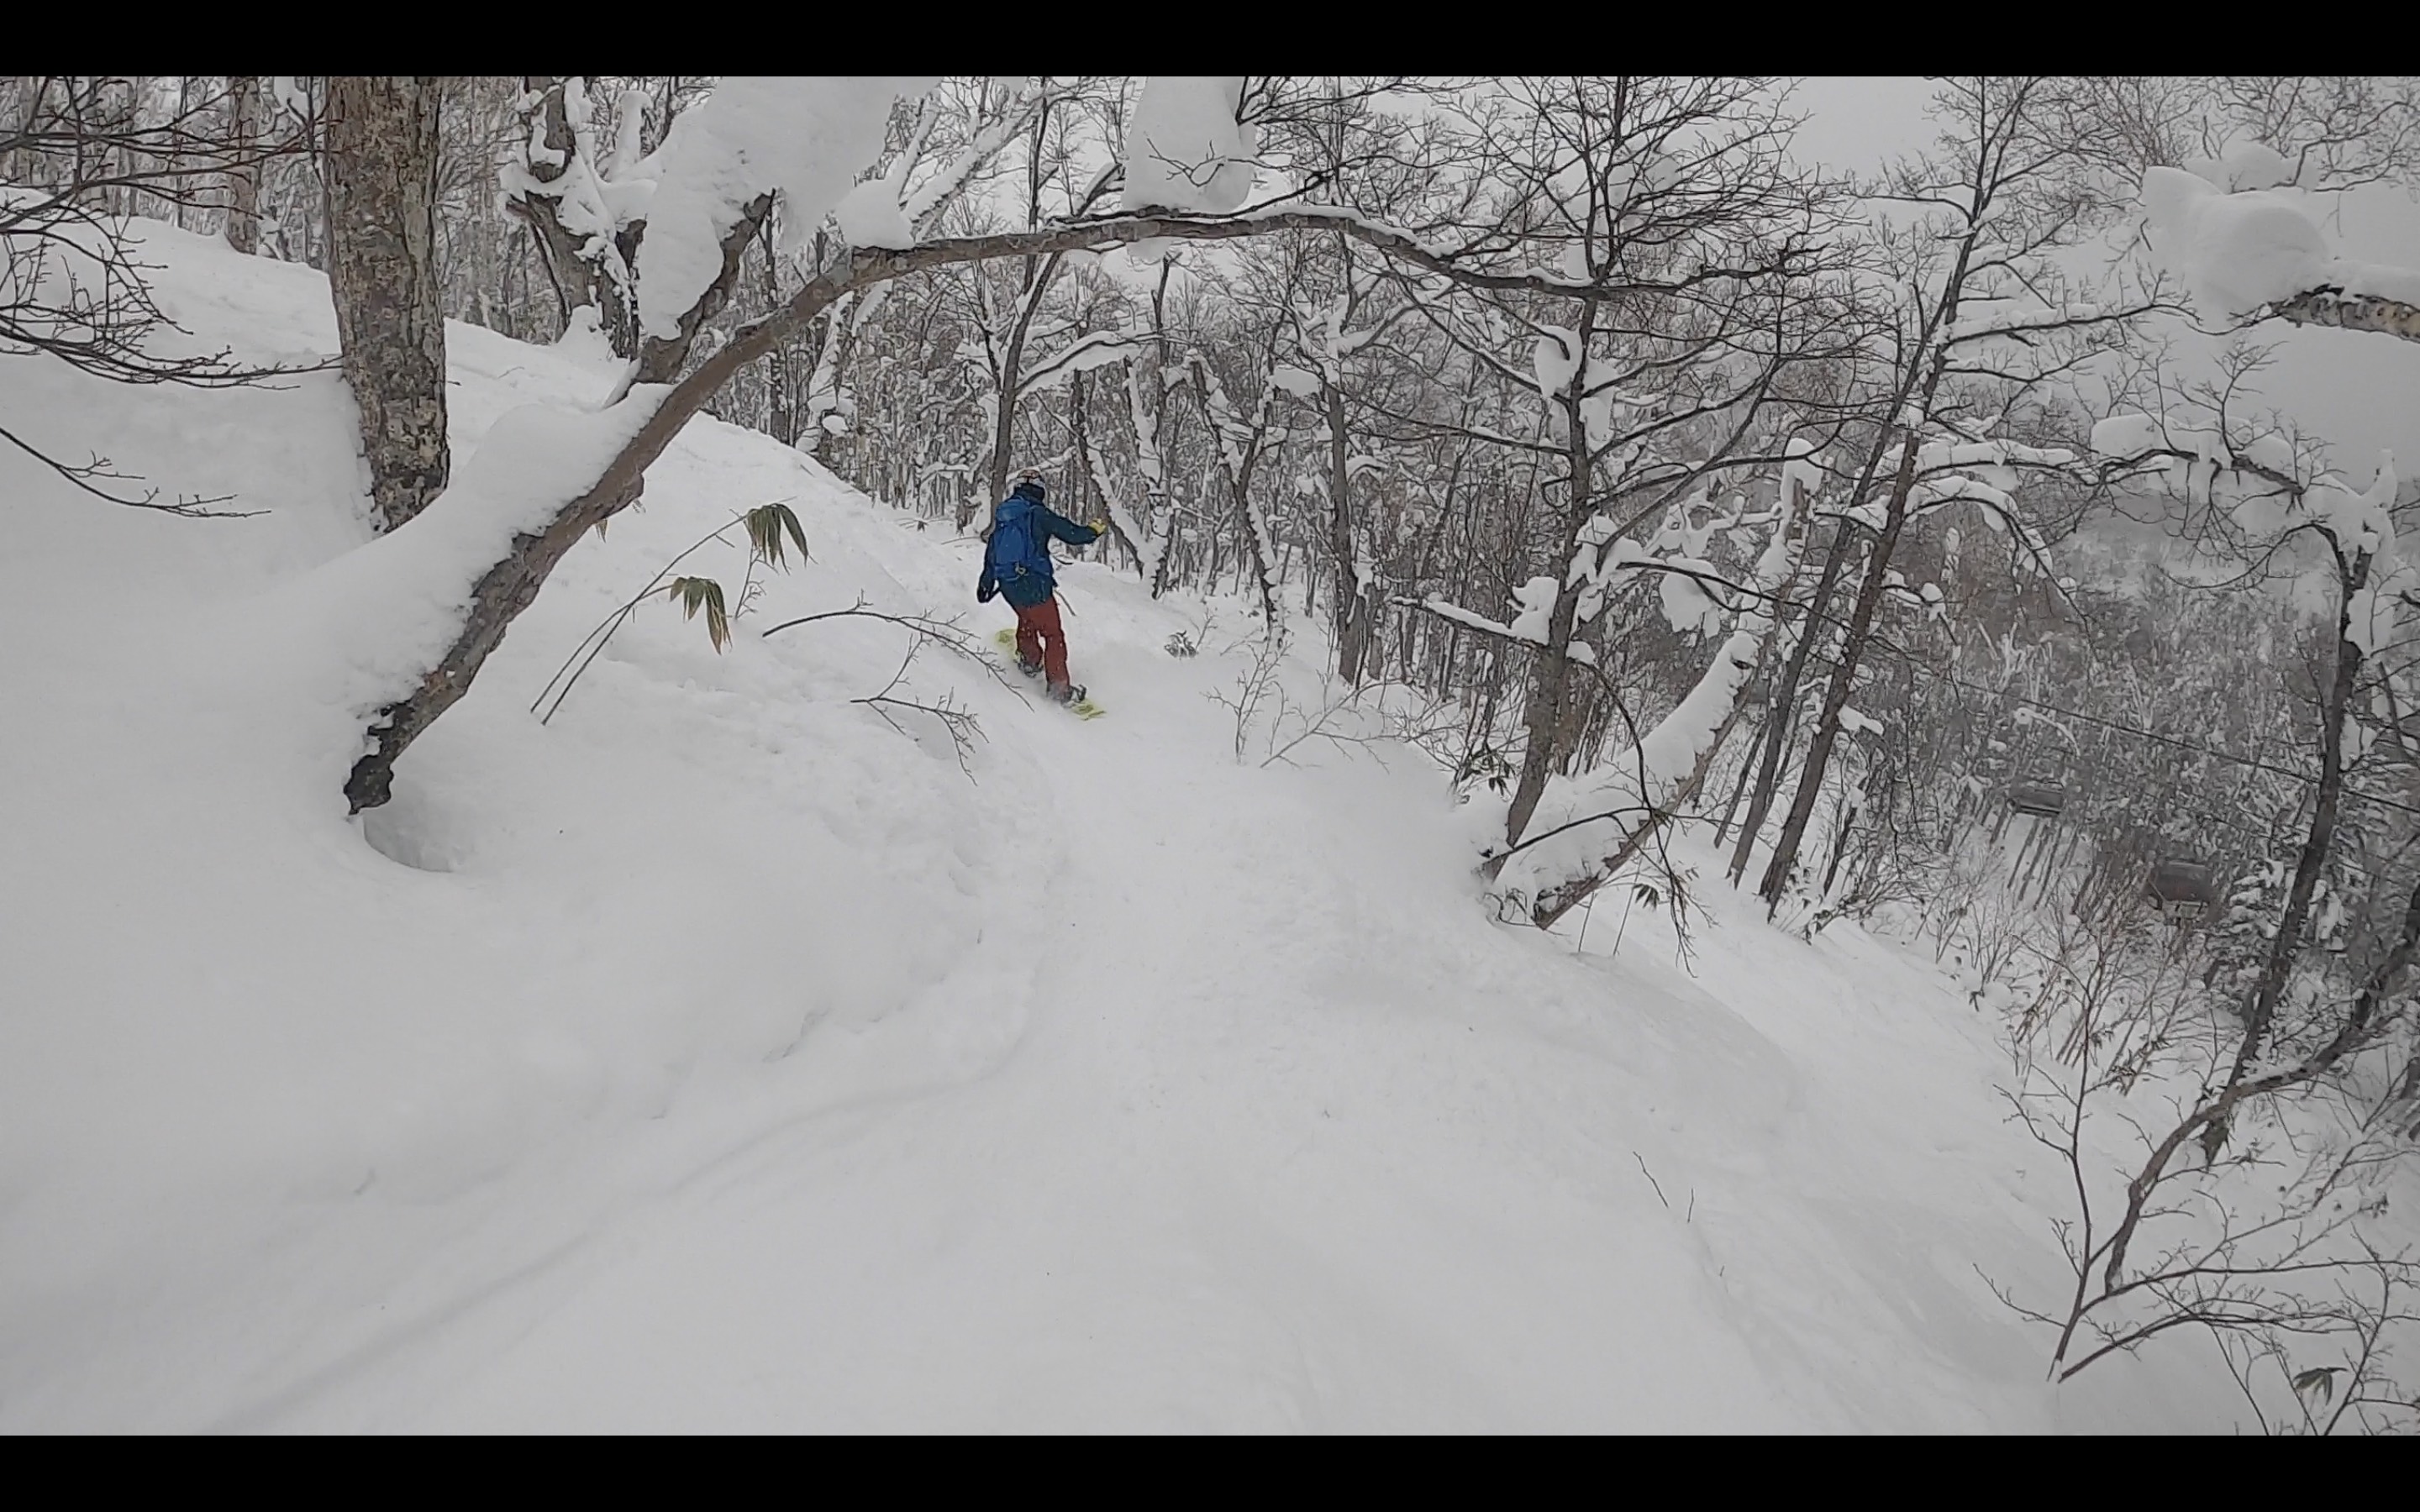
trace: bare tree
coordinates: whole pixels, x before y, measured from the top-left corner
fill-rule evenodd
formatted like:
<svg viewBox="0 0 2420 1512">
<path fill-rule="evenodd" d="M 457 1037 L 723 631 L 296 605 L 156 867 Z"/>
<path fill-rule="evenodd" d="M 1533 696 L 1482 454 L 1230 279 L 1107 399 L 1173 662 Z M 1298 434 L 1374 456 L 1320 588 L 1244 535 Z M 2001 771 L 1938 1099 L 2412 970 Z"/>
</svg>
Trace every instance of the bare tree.
<svg viewBox="0 0 2420 1512">
<path fill-rule="evenodd" d="M 256 382 L 273 371 L 236 362 L 227 350 L 165 355 L 158 338 L 178 329 L 151 293 L 132 214 L 209 207 L 213 181 L 230 174 L 257 173 L 264 161 L 294 153 L 302 144 L 291 139 L 231 142 L 220 120 L 224 102 L 216 92 L 181 90 L 172 103 L 149 98 L 127 79 L 19 76 L 0 86 L 0 156 L 20 188 L 0 203 L 0 351 L 39 353 L 112 382 L 220 387 Z M 161 492 L 97 455 L 79 462 L 60 456 L 0 416 L 0 440 L 19 448 L 85 493 L 110 502 L 191 516 L 225 515 L 221 500 Z"/>
<path fill-rule="evenodd" d="M 1843 515 L 1833 556 L 1841 559 L 1854 521 L 1870 543 L 1792 800 L 1759 888 L 1771 909 L 1778 907 L 1821 795 L 1848 704 L 1913 512 L 1924 503 L 1928 471 L 1962 468 L 1958 442 L 1982 444 L 2026 390 L 2074 365 L 2075 354 L 2058 350 L 2062 338 L 2122 326 L 2149 306 L 2144 301 L 2072 303 L 2046 255 L 2087 229 L 2100 205 L 2076 185 L 2072 104 L 2055 79 L 1976 78 L 1949 82 L 1941 93 L 1945 153 L 1896 169 L 1886 196 L 1925 211 L 1906 235 L 1895 282 L 1911 295 L 1897 332 L 1873 440 Z M 2059 465 L 2072 458 L 2017 443 L 1987 448 L 1993 467 Z M 2018 363 L 1972 356 L 1976 345 L 2013 338 L 2026 352 Z M 1954 495 L 2007 510 L 2005 489 L 1960 487 Z M 1880 501 L 1869 497 L 1886 460 L 1890 466 Z M 1828 584 L 1819 579 L 1812 613 L 1824 609 Z M 1978 304 L 1993 314 L 1961 324 L 1962 313 Z M 1785 685 L 1805 663 L 1803 645 L 1785 672 Z M 1923 455 L 1928 438 L 1944 445 L 1935 458 Z M 1749 839 L 1762 814 L 1752 805 Z"/>
</svg>

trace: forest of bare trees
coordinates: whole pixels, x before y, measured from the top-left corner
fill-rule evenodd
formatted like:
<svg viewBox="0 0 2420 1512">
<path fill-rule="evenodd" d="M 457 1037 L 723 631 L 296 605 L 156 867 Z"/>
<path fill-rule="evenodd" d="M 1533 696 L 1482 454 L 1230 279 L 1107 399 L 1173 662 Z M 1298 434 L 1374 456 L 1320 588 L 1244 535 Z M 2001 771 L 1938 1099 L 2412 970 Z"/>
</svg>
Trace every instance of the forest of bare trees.
<svg viewBox="0 0 2420 1512">
<path fill-rule="evenodd" d="M 1918 941 L 2009 1023 L 2019 1115 L 2069 1159 L 2105 1097 L 2163 1067 L 2189 1088 L 2115 1198 L 2079 1180 L 2073 1298 L 2009 1300 L 2054 1333 L 2061 1370 L 2188 1321 L 2217 1332 L 2246 1371 L 2284 1365 L 2297 1330 L 2378 1330 L 2409 1306 L 2410 1263 L 2354 1246 L 2338 1202 L 2419 1136 L 2420 686 L 2399 607 L 2420 603 L 2397 541 L 2420 496 L 2263 394 L 2267 338 L 2294 324 L 2349 342 L 2420 337 L 2411 305 L 2324 284 L 2245 311 L 2211 309 L 2142 247 L 2146 173 L 2184 167 L 2225 190 L 2420 188 L 2420 87 L 2408 79 L 1942 79 L 1931 141 L 1866 182 L 1806 167 L 1786 80 L 1625 76 L 1499 81 L 1251 77 L 1229 90 L 1257 176 L 1166 204 L 1137 197 L 1139 80 L 947 79 L 895 104 L 869 183 L 886 214 L 798 220 L 769 189 L 717 224 L 720 267 L 678 311 L 645 305 L 652 200 L 678 122 L 719 98 L 711 78 L 0 78 L 1 340 L 134 383 L 256 380 L 222 358 L 162 357 L 124 216 L 151 216 L 330 274 L 382 530 L 403 530 L 446 486 L 443 319 L 610 348 L 655 405 L 601 471 L 566 480 L 561 511 L 482 577 L 453 647 L 377 718 L 349 795 L 374 808 L 412 738 L 451 706 L 566 551 L 643 494 L 645 466 L 696 412 L 768 434 L 935 532 L 975 529 L 1015 468 L 1040 468 L 1077 515 L 1112 523 L 1095 555 L 1159 594 L 1198 594 L 1233 634 L 1317 651 L 1337 705 L 1389 710 L 1493 822 L 1479 867 L 1502 918 L 1550 928 L 1611 886 L 1677 909 L 1725 881 L 1805 934 L 1849 918 Z M 2212 1238 L 2161 1229 L 2234 1164 L 2286 1164 L 2282 1194 Z M 0 434 L 114 503 L 218 513 L 50 448 L 0 415 Z M 2281 1134 L 2280 1109 L 2325 1094 L 2353 1133 L 2315 1155 Z M 2321 1260 L 2384 1288 L 2376 1305 L 2323 1304 L 2289 1282 Z M 1700 876 L 1671 846 L 1685 823 L 1709 834 L 1729 877 Z M 2214 369 L 2178 355 L 2184 331 L 2230 333 Z M 2328 1423 L 2374 1381 L 2329 1379 Z"/>
</svg>

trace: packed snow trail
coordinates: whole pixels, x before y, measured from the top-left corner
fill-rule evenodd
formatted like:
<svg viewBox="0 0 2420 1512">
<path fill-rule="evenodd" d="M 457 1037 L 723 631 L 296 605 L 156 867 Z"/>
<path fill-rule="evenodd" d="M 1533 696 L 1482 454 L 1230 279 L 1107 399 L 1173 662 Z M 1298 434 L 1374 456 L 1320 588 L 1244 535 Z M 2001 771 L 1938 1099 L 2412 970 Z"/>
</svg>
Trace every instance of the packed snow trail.
<svg viewBox="0 0 2420 1512">
<path fill-rule="evenodd" d="M 218 395 L 82 387 L 0 363 L 0 397 L 70 445 L 236 489 L 275 512 L 259 524 L 129 519 L 2 461 L 9 733 L 0 748 L 0 1429 L 1922 1429 L 2226 1427 L 2229 1395 L 2189 1349 L 2114 1363 L 2062 1391 L 2040 1381 L 2048 1343 L 1994 1300 L 1979 1271 L 2035 1298 L 2056 1294 L 2061 1174 L 2003 1120 L 1990 1028 L 1931 970 L 1842 926 L 1811 946 L 1769 930 L 1719 887 L 1691 970 L 1679 968 L 1662 916 L 1597 910 L 1555 937 L 1489 922 L 1469 867 L 1480 814 L 1409 750 L 1301 751 L 1302 768 L 1235 761 L 1233 715 L 1211 701 L 1251 663 L 1239 607 L 1151 601 L 1128 577 L 1078 563 L 1062 579 L 1076 671 L 1113 712 L 1081 723 L 938 653 L 917 658 L 914 688 L 964 698 L 986 728 L 970 779 L 938 729 L 861 707 L 907 649 L 895 626 L 834 621 L 759 640 L 762 625 L 847 604 L 957 613 L 986 638 L 1006 611 L 971 605 L 976 545 L 875 505 L 767 438 L 700 420 L 650 473 L 647 504 L 573 553 L 463 701 L 400 764 L 396 803 L 349 824 L 313 729 L 316 639 L 278 591 L 361 540 L 359 479 L 334 377 Z M 815 559 L 773 579 L 726 656 L 668 607 L 637 617 L 544 729 L 524 707 L 585 629 L 734 508 L 794 499 Z M 318 279 L 163 231 L 163 289 L 200 335 L 307 354 L 333 341 Z M 534 348 L 454 326 L 457 444 L 469 453 L 509 403 L 591 404 L 612 379 L 599 353 Z M 106 614 L 80 586 L 100 562 L 116 576 Z M 1218 613 L 1194 659 L 1160 649 Z M 1308 696 L 1316 641 L 1282 671 Z"/>
</svg>

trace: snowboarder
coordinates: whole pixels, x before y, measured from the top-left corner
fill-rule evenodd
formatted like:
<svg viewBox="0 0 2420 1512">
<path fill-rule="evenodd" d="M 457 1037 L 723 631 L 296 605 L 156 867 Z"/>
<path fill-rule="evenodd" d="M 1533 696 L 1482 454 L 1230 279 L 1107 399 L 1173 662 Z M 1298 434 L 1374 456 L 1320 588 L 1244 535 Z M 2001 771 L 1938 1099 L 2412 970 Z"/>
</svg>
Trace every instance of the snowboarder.
<svg viewBox="0 0 2420 1512">
<path fill-rule="evenodd" d="M 1101 526 L 1078 525 L 1046 507 L 1047 486 L 1038 470 L 1023 470 L 1009 497 L 993 510 L 984 567 L 977 587 L 978 602 L 988 602 L 995 594 L 1005 596 L 1016 614 L 1016 645 L 1021 671 L 1044 673 L 1050 697 L 1062 703 L 1080 702 L 1086 692 L 1071 683 L 1059 609 L 1055 599 L 1055 576 L 1048 543 L 1052 537 L 1079 548 L 1091 545 L 1104 533 Z"/>
</svg>

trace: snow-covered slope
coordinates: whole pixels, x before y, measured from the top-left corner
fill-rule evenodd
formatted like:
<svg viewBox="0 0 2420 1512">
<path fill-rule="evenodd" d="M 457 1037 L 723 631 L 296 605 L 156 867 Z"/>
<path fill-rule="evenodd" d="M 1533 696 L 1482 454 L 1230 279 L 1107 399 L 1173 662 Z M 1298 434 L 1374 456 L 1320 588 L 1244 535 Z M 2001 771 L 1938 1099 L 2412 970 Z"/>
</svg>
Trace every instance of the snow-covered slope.
<svg viewBox="0 0 2420 1512">
<path fill-rule="evenodd" d="M 2065 1274 L 2047 1227 L 2061 1176 L 2001 1115 L 1991 1031 L 1936 973 L 1840 926 L 1811 946 L 1768 931 L 1725 892 L 1686 971 L 1659 916 L 1598 910 L 1584 943 L 1489 923 L 1468 872 L 1471 822 L 1417 755 L 1328 749 L 1297 768 L 1236 763 L 1233 716 L 1209 699 L 1250 663 L 1232 606 L 1191 660 L 1160 649 L 1219 606 L 1155 602 L 1103 566 L 1070 567 L 1064 594 L 1078 671 L 1111 714 L 1078 724 L 937 653 L 915 660 L 910 687 L 963 699 L 985 726 L 970 779 L 938 729 L 849 702 L 883 688 L 908 645 L 894 626 L 841 620 L 759 639 L 757 628 L 853 602 L 1007 623 L 971 601 L 975 547 L 875 505 L 767 438 L 701 420 L 650 474 L 646 506 L 575 550 L 462 703 L 402 762 L 395 804 L 349 822 L 319 665 L 326 636 L 287 590 L 368 538 L 347 398 L 332 373 L 267 392 L 121 391 L 19 359 L 0 363 L 0 413 L 61 449 L 270 513 L 217 523 L 146 517 L 84 499 L 12 455 L 0 467 L 0 1428 L 676 1428 L 2011 1429 L 2227 1426 L 2230 1394 L 2194 1342 L 2045 1387 L 2047 1343 L 1997 1303 L 1979 1273 L 2047 1299 Z M 642 611 L 543 729 L 525 706 L 585 631 L 718 520 L 775 498 L 794 502 L 815 558 L 768 584 L 724 656 L 669 607 Z M 334 347 L 319 279 L 160 229 L 164 299 L 203 341 L 287 359 Z M 597 352 L 538 349 L 452 327 L 458 465 L 513 403 L 591 403 L 611 379 Z M 738 585 L 739 552 L 709 547 L 686 566 Z"/>
</svg>

